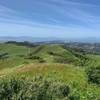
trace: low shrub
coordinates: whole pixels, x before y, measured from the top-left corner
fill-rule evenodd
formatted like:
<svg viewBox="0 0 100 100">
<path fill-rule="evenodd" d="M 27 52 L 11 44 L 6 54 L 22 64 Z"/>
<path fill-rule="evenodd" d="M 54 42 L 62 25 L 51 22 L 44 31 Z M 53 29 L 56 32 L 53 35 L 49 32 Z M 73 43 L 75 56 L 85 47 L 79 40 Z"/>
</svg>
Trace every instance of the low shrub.
<svg viewBox="0 0 100 100">
<path fill-rule="evenodd" d="M 81 87 L 77 86 L 77 83 L 71 83 L 70 86 L 66 84 L 66 82 L 63 83 L 63 82 L 55 80 L 50 79 L 50 77 L 45 79 L 41 76 L 37 76 L 33 78 L 34 79 L 24 77 L 18 78 L 4 79 L 0 79 L 0 100 L 99 100 L 99 94 L 95 94 L 95 90 L 94 92 L 87 88 L 87 87 L 83 89 Z"/>
<path fill-rule="evenodd" d="M 68 85 L 67 87 L 67 85 L 60 82 L 56 82 L 50 81 L 40 78 L 36 79 L 37 78 L 30 80 L 32 79 L 19 78 L 21 79 L 13 78 L 12 79 L 2 80 L 0 82 L 0 100 L 55 100 L 56 98 L 59 99 L 59 98 L 62 99 L 67 98 L 70 92 L 70 89 Z"/>
<path fill-rule="evenodd" d="M 88 77 L 88 81 L 94 83 L 98 85 L 100 85 L 100 67 L 91 67 L 87 72 Z"/>
</svg>

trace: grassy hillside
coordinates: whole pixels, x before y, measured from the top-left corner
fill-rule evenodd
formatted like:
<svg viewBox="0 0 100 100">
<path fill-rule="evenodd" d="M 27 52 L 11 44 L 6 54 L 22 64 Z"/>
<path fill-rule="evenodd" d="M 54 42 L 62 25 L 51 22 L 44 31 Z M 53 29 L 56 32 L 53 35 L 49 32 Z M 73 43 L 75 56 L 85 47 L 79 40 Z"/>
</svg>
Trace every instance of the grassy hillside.
<svg viewBox="0 0 100 100">
<path fill-rule="evenodd" d="M 69 100 L 99 100 L 100 96 L 100 87 L 93 84 L 89 84 L 87 80 L 86 74 L 83 68 L 77 67 L 73 65 L 65 64 L 47 64 L 49 63 L 41 64 L 38 63 L 34 64 L 33 63 L 25 66 L 20 66 L 16 68 L 14 68 L 3 70 L 0 72 L 1 76 L 0 74 L 1 80 L 4 76 L 6 81 L 7 80 L 10 79 L 12 80 L 12 76 L 15 77 L 13 81 L 15 81 L 15 78 L 18 79 L 17 81 L 24 79 L 25 84 L 27 83 L 27 85 L 27 86 L 33 84 L 34 86 L 34 82 L 32 81 L 31 83 L 31 79 L 32 80 L 36 81 L 35 84 L 38 84 L 38 80 L 40 85 L 45 84 L 40 82 L 42 82 L 47 81 L 45 82 L 50 82 L 48 83 L 53 85 L 52 86 L 51 88 L 56 88 L 55 85 L 60 86 L 56 84 L 65 84 L 70 87 L 70 92 L 69 97 L 65 98 L 65 97 L 61 98 L 59 96 L 55 97 L 53 97 L 53 100 L 62 99 L 68 100 L 66 99 L 69 98 L 74 98 L 74 99 L 67 99 Z M 52 100 L 52 99 L 47 98 L 49 99 L 44 99 L 47 100 Z M 24 92 L 25 95 L 27 95 L 27 92 Z M 31 93 L 31 94 L 34 98 L 34 94 Z M 30 88 L 30 87 L 26 90 L 28 91 Z M 43 86 L 43 90 L 44 88 L 46 86 Z M 48 92 L 50 89 L 47 90 L 47 91 Z M 6 82 L 10 82 L 10 80 L 9 81 Z M 50 95 L 53 96 L 53 95 L 54 94 Z M 46 97 L 46 96 L 47 95 L 43 96 Z M 76 97 L 78 99 L 75 99 Z M 24 83 L 22 83 L 23 84 L 24 86 Z M 59 91 L 61 90 L 56 90 Z M 39 99 L 34 99 L 37 100 Z M 28 83 L 26 82 L 30 82 Z M 12 83 L 8 83 L 10 84 Z M 37 93 L 36 95 L 38 95 Z M 28 100 L 30 100 L 29 98 Z M 32 100 L 34 100 L 33 98 Z"/>
<path fill-rule="evenodd" d="M 57 45 L 48 45 L 50 46 L 46 45 L 41 45 L 43 46 L 38 46 L 37 48 L 32 54 L 33 58 L 35 56 L 39 57 L 45 61 L 43 62 L 47 62 L 50 63 L 48 62 L 62 63 L 75 63 L 75 60 L 77 63 L 79 59 L 76 57 L 70 52 L 62 47 L 63 46 Z"/>
<path fill-rule="evenodd" d="M 0 69 L 10 67 L 18 66 L 22 64 L 33 62 L 39 62 L 44 63 L 42 62 L 49 63 L 69 63 L 78 64 L 80 60 L 79 58 L 74 55 L 69 51 L 63 48 L 62 46 L 58 45 L 48 45 L 50 46 L 46 45 L 38 46 L 34 47 L 20 46 L 13 44 L 0 44 L 0 56 L 1 54 L 0 65 L 3 65 L 1 66 L 0 67 Z M 2 56 L 3 55 L 5 56 Z"/>
<path fill-rule="evenodd" d="M 0 63 L 1 67 L 0 65 L 0 69 L 5 68 L 7 68 L 17 66 L 23 63 L 24 61 L 22 57 L 19 56 L 22 55 L 26 55 L 28 50 L 28 48 L 23 46 L 18 46 L 11 44 L 0 44 L 0 55 L 3 55 L 4 53 L 8 53 L 7 54 L 6 56 L 8 57 L 2 56 L 4 57 L 1 56 Z"/>
<path fill-rule="evenodd" d="M 63 46 L 59 45 L 45 45 L 31 46 L 29 47 L 24 45 L 18 45 L 10 43 L 6 44 L 2 43 L 4 44 L 0 44 L 0 99 L 9 100 L 7 99 L 18 100 L 68 100 L 99 100 L 100 98 L 100 86 L 89 82 L 88 80 L 87 73 L 88 68 L 93 67 L 99 66 L 100 64 L 100 56 L 98 55 L 88 55 L 90 54 L 83 55 L 82 53 L 67 49 L 63 48 Z M 98 70 L 98 75 L 100 74 Z"/>
</svg>

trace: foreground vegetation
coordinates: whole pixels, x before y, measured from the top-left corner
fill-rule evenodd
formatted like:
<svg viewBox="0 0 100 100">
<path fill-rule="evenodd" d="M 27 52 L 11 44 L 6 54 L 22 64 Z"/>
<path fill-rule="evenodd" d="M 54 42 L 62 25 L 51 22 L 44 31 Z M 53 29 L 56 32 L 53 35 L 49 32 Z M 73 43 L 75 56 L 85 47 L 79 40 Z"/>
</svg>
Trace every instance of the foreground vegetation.
<svg viewBox="0 0 100 100">
<path fill-rule="evenodd" d="M 49 77 L 45 79 L 40 76 L 37 77 L 35 77 L 31 79 L 25 78 L 27 77 L 18 78 L 14 78 L 3 80 L 0 81 L 0 99 L 2 100 L 6 99 L 4 100 L 99 100 L 99 94 L 97 94 L 94 92 L 92 92 L 96 89 L 94 87 L 93 91 L 91 88 L 84 87 L 84 90 L 82 90 L 82 88 L 77 86 L 77 84 L 75 83 L 68 84 L 68 83 L 60 81 L 55 79 L 55 80 L 50 77 Z"/>
<path fill-rule="evenodd" d="M 100 56 L 98 55 L 89 54 L 77 51 L 73 49 L 65 48 L 61 45 L 42 45 L 38 46 L 21 44 L 17 43 L 18 44 L 12 43 L 3 43 L 1 44 L 0 45 L 0 100 L 100 100 Z"/>
</svg>

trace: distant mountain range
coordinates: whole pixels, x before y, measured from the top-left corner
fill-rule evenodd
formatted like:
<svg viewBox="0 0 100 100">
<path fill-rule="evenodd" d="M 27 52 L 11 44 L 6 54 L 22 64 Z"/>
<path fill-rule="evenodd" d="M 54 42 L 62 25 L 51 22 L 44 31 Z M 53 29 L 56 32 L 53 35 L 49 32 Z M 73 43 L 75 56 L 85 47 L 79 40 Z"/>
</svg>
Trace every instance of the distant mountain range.
<svg viewBox="0 0 100 100">
<path fill-rule="evenodd" d="M 0 42 L 13 41 L 21 42 L 25 41 L 34 42 L 43 42 L 50 41 L 61 40 L 57 38 L 51 38 L 53 37 L 48 38 L 48 37 L 43 38 L 33 37 L 28 37 L 24 36 L 18 37 L 11 37 L 8 36 L 4 37 L 0 37 Z"/>
<path fill-rule="evenodd" d="M 0 36 L 0 42 L 14 41 L 21 42 L 25 41 L 34 42 L 32 43 L 37 42 L 62 42 L 60 43 L 65 42 L 63 43 L 70 42 L 80 42 L 93 43 L 100 43 L 100 38 L 96 38 L 92 37 L 88 38 L 89 37 L 85 38 L 59 38 L 51 37 L 47 37 L 41 38 L 43 37 L 39 38 L 41 37 L 29 37 L 25 36 L 17 37 L 6 36 L 2 36 L 1 38 Z"/>
</svg>

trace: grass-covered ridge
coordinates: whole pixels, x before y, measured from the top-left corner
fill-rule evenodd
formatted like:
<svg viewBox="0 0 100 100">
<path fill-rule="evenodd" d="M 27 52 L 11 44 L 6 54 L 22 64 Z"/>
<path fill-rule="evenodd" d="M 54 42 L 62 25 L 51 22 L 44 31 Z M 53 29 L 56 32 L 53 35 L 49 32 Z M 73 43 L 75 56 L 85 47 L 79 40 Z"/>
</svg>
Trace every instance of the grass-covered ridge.
<svg viewBox="0 0 100 100">
<path fill-rule="evenodd" d="M 79 64 L 80 60 L 78 57 L 77 57 L 71 52 L 63 48 L 62 46 L 58 45 L 45 45 L 30 47 L 19 45 L 9 43 L 5 44 L 0 44 L 0 65 L 3 65 L 1 66 L 0 67 L 0 69 L 10 67 L 14 67 L 15 65 L 15 67 L 25 63 L 35 62 L 52 63 L 68 63 Z M 5 54 L 7 55 L 4 55 Z"/>
</svg>

